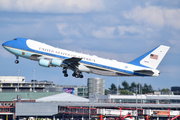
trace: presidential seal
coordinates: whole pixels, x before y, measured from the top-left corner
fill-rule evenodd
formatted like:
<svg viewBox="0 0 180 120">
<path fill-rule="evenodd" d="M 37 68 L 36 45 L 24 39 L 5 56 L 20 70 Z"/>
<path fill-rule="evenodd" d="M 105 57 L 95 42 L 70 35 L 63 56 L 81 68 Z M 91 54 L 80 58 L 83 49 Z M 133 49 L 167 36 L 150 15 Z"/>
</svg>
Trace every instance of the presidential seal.
<svg viewBox="0 0 180 120">
<path fill-rule="evenodd" d="M 25 55 L 25 52 L 22 52 L 22 55 Z"/>
</svg>

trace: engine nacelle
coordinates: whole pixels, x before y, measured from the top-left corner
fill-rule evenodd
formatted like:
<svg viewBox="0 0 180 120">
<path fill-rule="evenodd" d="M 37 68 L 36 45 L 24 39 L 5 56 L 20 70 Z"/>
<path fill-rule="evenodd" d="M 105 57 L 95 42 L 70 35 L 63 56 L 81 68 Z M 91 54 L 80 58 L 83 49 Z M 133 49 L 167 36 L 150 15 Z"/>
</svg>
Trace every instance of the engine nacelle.
<svg viewBox="0 0 180 120">
<path fill-rule="evenodd" d="M 39 61 L 39 65 L 45 67 L 49 67 L 50 65 L 50 61 L 45 59 L 40 59 Z"/>
<path fill-rule="evenodd" d="M 58 59 L 52 59 L 51 63 L 54 67 L 55 66 L 61 67 L 63 61 Z"/>
</svg>

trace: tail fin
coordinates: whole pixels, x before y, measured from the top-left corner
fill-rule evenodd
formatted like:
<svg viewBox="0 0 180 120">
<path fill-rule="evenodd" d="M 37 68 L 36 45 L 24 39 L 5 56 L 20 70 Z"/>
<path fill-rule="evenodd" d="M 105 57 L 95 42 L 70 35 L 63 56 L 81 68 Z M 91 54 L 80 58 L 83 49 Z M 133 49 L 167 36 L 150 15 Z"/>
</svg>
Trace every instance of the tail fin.
<svg viewBox="0 0 180 120">
<path fill-rule="evenodd" d="M 169 49 L 171 47 L 167 46 L 161 45 L 157 47 L 143 55 L 136 59 L 128 63 L 135 65 L 144 67 L 156 69 L 162 60 L 165 55 Z"/>
</svg>

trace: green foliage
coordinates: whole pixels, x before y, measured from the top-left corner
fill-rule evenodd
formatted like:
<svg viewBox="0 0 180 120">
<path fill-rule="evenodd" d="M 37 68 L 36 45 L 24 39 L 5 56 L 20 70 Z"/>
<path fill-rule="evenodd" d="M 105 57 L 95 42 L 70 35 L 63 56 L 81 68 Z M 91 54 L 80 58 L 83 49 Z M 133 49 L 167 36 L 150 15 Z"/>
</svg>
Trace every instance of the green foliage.
<svg viewBox="0 0 180 120">
<path fill-rule="evenodd" d="M 113 83 L 112 83 L 110 88 L 109 89 L 109 90 L 114 91 L 118 90 L 117 89 L 116 85 Z"/>
<path fill-rule="evenodd" d="M 132 82 L 130 88 L 129 86 L 129 91 L 131 91 L 135 93 L 136 91 L 136 86 L 135 82 Z"/>
<path fill-rule="evenodd" d="M 129 84 L 125 81 L 123 81 L 122 83 L 122 87 L 123 86 L 125 90 L 129 90 Z"/>
<path fill-rule="evenodd" d="M 160 91 L 162 92 L 166 92 L 171 91 L 167 88 L 164 88 Z"/>
<path fill-rule="evenodd" d="M 121 92 L 120 93 L 124 95 L 128 95 L 129 93 L 129 91 L 127 90 L 121 90 Z"/>
<path fill-rule="evenodd" d="M 104 94 L 107 95 L 107 91 L 109 90 L 105 89 L 104 93 L 105 92 Z"/>
<path fill-rule="evenodd" d="M 136 93 L 136 89 L 137 90 L 137 94 L 140 94 L 141 92 L 140 92 L 142 88 L 142 90 L 142 94 L 153 93 L 154 91 L 151 85 L 147 85 L 146 83 L 143 85 L 138 83 L 137 85 L 135 82 L 133 82 L 129 85 L 126 81 L 123 81 L 122 84 L 123 88 L 121 88 L 119 84 L 118 88 L 118 92 L 119 90 L 120 94 L 127 94 L 125 95 L 130 94 Z M 110 88 L 109 89 L 109 90 L 114 91 L 116 91 L 117 89 L 116 85 L 112 83 Z M 163 89 L 160 91 L 171 91 L 168 89 Z"/>
<path fill-rule="evenodd" d="M 152 87 L 151 85 L 147 85 L 146 82 L 143 87 L 142 85 L 142 94 L 151 93 L 153 92 Z"/>
</svg>

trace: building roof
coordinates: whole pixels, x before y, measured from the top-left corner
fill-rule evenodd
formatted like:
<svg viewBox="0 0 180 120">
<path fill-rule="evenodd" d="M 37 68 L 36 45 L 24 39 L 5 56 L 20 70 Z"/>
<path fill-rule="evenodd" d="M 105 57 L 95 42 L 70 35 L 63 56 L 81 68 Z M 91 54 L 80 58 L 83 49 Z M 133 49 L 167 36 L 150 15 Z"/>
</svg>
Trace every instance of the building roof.
<svg viewBox="0 0 180 120">
<path fill-rule="evenodd" d="M 142 94 L 144 95 L 137 95 L 137 99 L 180 99 L 180 95 L 146 95 Z M 136 99 L 136 95 L 108 95 L 108 97 L 107 95 L 108 99 Z"/>
<path fill-rule="evenodd" d="M 57 94 L 61 92 L 18 92 L 20 93 L 16 92 L 0 92 L 0 101 L 14 101 L 12 100 L 17 99 L 17 95 L 21 95 L 21 99 L 36 99 L 47 96 Z"/>
<path fill-rule="evenodd" d="M 89 102 L 89 99 L 77 96 L 72 94 L 66 93 L 59 93 L 61 94 L 57 94 L 41 98 L 37 99 L 36 98 L 36 102 Z"/>
</svg>

